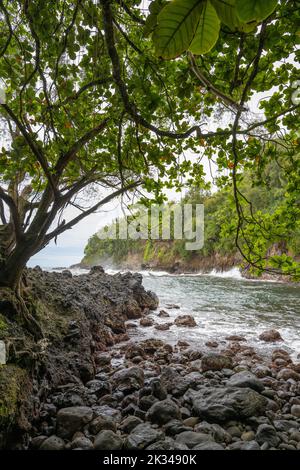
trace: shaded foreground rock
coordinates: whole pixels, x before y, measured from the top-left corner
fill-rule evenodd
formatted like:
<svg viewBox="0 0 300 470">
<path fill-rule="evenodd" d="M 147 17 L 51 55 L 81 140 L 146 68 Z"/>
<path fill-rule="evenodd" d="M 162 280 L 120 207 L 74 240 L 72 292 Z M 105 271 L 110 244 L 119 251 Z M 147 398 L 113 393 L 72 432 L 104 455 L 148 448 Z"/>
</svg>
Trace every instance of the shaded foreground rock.
<svg viewBox="0 0 300 470">
<path fill-rule="evenodd" d="M 193 408 L 197 415 L 202 418 L 215 422 L 225 422 L 231 419 L 241 419 L 248 418 L 252 416 L 256 416 L 265 412 L 267 403 L 267 399 L 252 389 L 246 388 L 225 387 L 215 390 L 211 389 L 198 392 L 191 392 Z"/>
<path fill-rule="evenodd" d="M 64 440 L 60 438 L 57 436 L 54 435 L 50 437 L 44 440 L 44 441 L 40 447 L 40 450 L 56 450 L 54 451 L 60 450 L 64 450 L 65 446 Z"/>
<path fill-rule="evenodd" d="M 186 431 L 181 433 L 176 436 L 176 441 L 186 445 L 191 449 L 198 445 L 203 443 L 207 443 L 209 441 L 213 441 L 213 439 L 211 435 L 197 432 L 190 431 Z"/>
<path fill-rule="evenodd" d="M 163 436 L 162 432 L 152 428 L 150 424 L 140 424 L 134 428 L 127 438 L 126 445 L 127 449 L 143 449 L 145 448 L 155 441 L 159 440 Z"/>
<path fill-rule="evenodd" d="M 75 278 L 65 273 L 60 281 L 68 284 L 67 290 L 61 289 L 60 298 L 55 300 L 53 307 L 60 301 L 62 306 L 58 323 L 63 336 L 51 336 L 53 357 L 48 371 L 48 350 L 42 376 L 47 378 L 46 386 L 52 385 L 43 396 L 39 414 L 34 418 L 32 429 L 26 420 L 22 423 L 30 449 L 76 450 L 83 449 L 111 450 L 128 449 L 171 450 L 219 450 L 300 449 L 300 368 L 283 348 L 273 349 L 270 359 L 262 358 L 255 349 L 238 342 L 242 339 L 232 336 L 230 345 L 225 341 L 207 342 L 209 347 L 218 347 L 218 353 L 207 353 L 207 349 L 189 345 L 186 341 L 179 340 L 175 345 L 167 344 L 157 337 L 138 342 L 135 334 L 127 343 L 125 324 L 130 308 L 132 315 L 140 315 L 147 320 L 150 307 L 157 304 L 154 297 L 142 289 L 140 277 L 131 275 L 109 277 L 103 272 L 94 271 L 81 289 Z M 52 274 L 44 276 L 51 289 L 57 282 Z M 82 299 L 92 297 L 94 302 L 86 303 Z M 52 315 L 47 310 L 43 315 Z M 173 327 L 176 335 L 179 330 Z"/>
<path fill-rule="evenodd" d="M 93 410 L 85 406 L 79 407 L 74 407 L 64 408 L 60 410 L 57 415 L 57 433 L 59 437 L 64 438 L 68 438 L 72 437 L 74 433 L 82 428 L 83 426 L 91 421 L 93 417 Z"/>
<path fill-rule="evenodd" d="M 264 390 L 264 386 L 260 381 L 254 374 L 249 371 L 242 371 L 235 374 L 230 377 L 226 384 L 227 386 L 236 387 L 240 387 L 242 388 L 247 387 L 257 391 L 260 392 Z"/>
<path fill-rule="evenodd" d="M 122 449 L 123 445 L 123 441 L 120 436 L 119 436 L 114 432 L 110 430 L 103 430 L 96 436 L 94 444 L 94 449 L 97 450 L 118 450 Z"/>
<path fill-rule="evenodd" d="M 167 399 L 153 404 L 149 410 L 147 414 L 147 418 L 153 423 L 162 425 L 167 423 L 172 419 L 177 419 L 181 418 L 180 410 L 177 404 L 173 400 Z"/>
</svg>

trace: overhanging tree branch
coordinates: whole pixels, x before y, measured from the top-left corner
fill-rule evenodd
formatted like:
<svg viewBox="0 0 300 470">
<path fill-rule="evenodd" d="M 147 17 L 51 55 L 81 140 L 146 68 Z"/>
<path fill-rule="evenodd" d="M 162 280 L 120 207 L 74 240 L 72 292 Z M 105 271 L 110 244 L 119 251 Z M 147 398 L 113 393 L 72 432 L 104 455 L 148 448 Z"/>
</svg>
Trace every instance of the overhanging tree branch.
<svg viewBox="0 0 300 470">
<path fill-rule="evenodd" d="M 2 11 L 4 15 L 7 26 L 9 30 L 9 33 L 6 41 L 1 51 L 0 52 L 0 57 L 3 57 L 10 43 L 13 36 L 13 29 L 10 20 L 8 12 L 3 3 L 3 0 L 0 0 L 0 8 Z"/>
<path fill-rule="evenodd" d="M 19 216 L 18 208 L 15 203 L 12 197 L 7 194 L 1 186 L 0 188 L 0 198 L 6 203 L 9 208 L 12 219 L 14 226 L 17 241 L 21 238 L 23 233 L 21 227 Z"/>
<path fill-rule="evenodd" d="M 10 107 L 5 103 L 1 105 L 2 107 L 10 117 L 20 131 L 37 160 L 40 164 L 45 174 L 45 175 L 49 182 L 55 195 L 58 193 L 57 188 L 54 182 L 46 160 L 43 154 L 40 150 L 34 139 L 27 131 L 25 126 L 21 122 Z"/>
<path fill-rule="evenodd" d="M 150 130 L 161 137 L 167 137 L 177 139 L 184 139 L 195 133 L 200 138 L 205 138 L 206 136 L 202 134 L 200 126 L 194 126 L 185 132 L 183 133 L 176 133 L 160 129 L 147 121 L 138 111 L 134 103 L 130 100 L 125 83 L 124 82 L 121 75 L 121 68 L 120 61 L 115 44 L 113 17 L 110 4 L 110 0 L 103 0 L 101 1 L 103 13 L 103 23 L 107 48 L 111 60 L 113 72 L 113 77 L 123 102 L 125 110 L 136 123 Z"/>
<path fill-rule="evenodd" d="M 70 149 L 59 158 L 55 167 L 55 173 L 56 177 L 60 176 L 65 168 L 68 164 L 76 155 L 84 145 L 85 145 L 89 142 L 101 132 L 105 129 L 109 120 L 110 119 L 106 118 L 95 127 L 87 132 L 76 142 L 74 144 Z"/>
<path fill-rule="evenodd" d="M 230 107 L 236 110 L 240 110 L 240 104 L 236 102 L 230 97 L 225 94 L 216 88 L 204 75 L 197 66 L 194 55 L 192 53 L 188 53 L 188 55 L 191 65 L 191 69 L 194 74 L 206 89 L 212 93 L 224 103 Z M 242 107 L 241 111 L 245 111 L 247 109 L 244 107 Z"/>
<path fill-rule="evenodd" d="M 64 225 L 58 227 L 47 235 L 45 237 L 45 246 L 54 238 L 55 238 L 59 235 L 67 230 L 71 229 L 74 225 L 78 224 L 82 220 L 96 211 L 101 207 L 120 195 L 121 195 L 128 191 L 137 187 L 142 184 L 142 181 L 138 181 L 127 185 L 120 189 L 119 189 L 103 199 L 89 209 L 83 212 L 79 215 L 67 223 L 63 224 Z"/>
<path fill-rule="evenodd" d="M 81 87 L 78 91 L 61 102 L 52 104 L 51 103 L 50 108 L 58 108 L 64 106 L 69 103 L 75 101 L 87 90 L 95 86 L 98 86 L 103 85 L 112 81 L 112 78 L 108 77 L 106 78 L 101 78 L 93 80 L 87 83 Z"/>
</svg>

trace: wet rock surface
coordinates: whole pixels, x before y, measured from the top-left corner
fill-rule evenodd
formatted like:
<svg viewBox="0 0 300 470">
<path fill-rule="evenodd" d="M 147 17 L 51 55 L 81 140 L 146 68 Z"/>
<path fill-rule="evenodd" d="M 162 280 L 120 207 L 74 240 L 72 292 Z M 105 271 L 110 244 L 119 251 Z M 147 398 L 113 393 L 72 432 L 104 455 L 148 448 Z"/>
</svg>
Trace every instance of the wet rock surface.
<svg viewBox="0 0 300 470">
<path fill-rule="evenodd" d="M 155 337 L 144 340 L 134 337 L 130 341 L 126 335 L 126 321 L 138 313 L 143 318 L 147 318 L 149 309 L 158 307 L 157 297 L 143 289 L 140 276 L 132 274 L 109 276 L 100 270 L 94 270 L 91 274 L 82 276 L 77 279 L 66 274 L 41 274 L 43 281 L 34 289 L 38 291 L 47 285 L 48 291 L 43 294 L 44 306 L 47 298 L 49 313 L 57 321 L 56 305 L 63 305 L 59 312 L 61 336 L 57 336 L 57 328 L 48 334 L 49 345 L 44 358 L 44 378 L 46 385 L 37 403 L 36 412 L 19 448 L 47 450 L 138 450 L 262 450 L 267 449 L 300 450 L 300 374 L 298 366 L 284 349 L 275 349 L 263 358 L 242 339 L 234 335 L 216 352 L 209 352 L 210 345 L 201 350 L 183 341 L 171 345 L 159 339 L 159 330 Z M 33 284 L 37 273 L 30 273 Z M 42 389 L 37 383 L 37 391 Z"/>
<path fill-rule="evenodd" d="M 108 353 L 111 358 L 109 369 L 106 364 L 97 371 L 97 380 L 110 385 L 107 395 L 97 396 L 98 384 L 94 385 L 94 381 L 81 385 L 86 392 L 81 394 L 84 406 L 61 408 L 56 393 L 55 408 L 50 394 L 44 407 L 47 412 L 37 426 L 29 447 L 33 448 L 115 450 L 119 449 L 176 450 L 264 450 L 269 449 L 300 450 L 300 419 L 299 415 L 300 393 L 299 381 L 292 379 L 287 381 L 277 376 L 280 370 L 270 357 L 269 362 L 253 353 L 253 358 L 240 352 L 229 357 L 225 348 L 221 355 L 187 349 L 180 351 L 180 347 L 167 344 L 157 339 L 134 342 L 130 341 L 127 345 L 115 346 Z M 138 366 L 133 363 L 137 355 L 142 359 Z M 88 390 L 96 392 L 92 403 Z M 118 363 L 113 363 L 116 355 L 121 356 Z M 159 364 L 154 360 L 157 356 L 161 358 Z M 78 392 L 78 385 L 74 386 L 74 394 Z"/>
</svg>

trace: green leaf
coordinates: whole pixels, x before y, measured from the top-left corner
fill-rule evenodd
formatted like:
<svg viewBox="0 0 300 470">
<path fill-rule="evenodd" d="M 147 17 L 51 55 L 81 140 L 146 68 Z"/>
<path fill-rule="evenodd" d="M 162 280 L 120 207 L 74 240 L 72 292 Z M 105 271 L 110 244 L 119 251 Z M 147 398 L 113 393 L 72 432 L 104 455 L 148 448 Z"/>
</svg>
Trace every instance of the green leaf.
<svg viewBox="0 0 300 470">
<path fill-rule="evenodd" d="M 252 31 L 257 25 L 256 21 L 248 23 L 243 23 L 239 18 L 237 14 L 236 0 L 210 0 L 215 9 L 222 23 L 229 27 L 232 31 L 238 30 L 247 33 Z"/>
<path fill-rule="evenodd" d="M 144 33 L 145 37 L 148 37 L 152 32 L 155 28 L 157 24 L 157 19 L 158 15 L 162 9 L 167 3 L 165 0 L 156 0 L 152 1 L 149 7 L 149 11 L 150 13 L 147 17 L 144 28 Z"/>
<path fill-rule="evenodd" d="M 212 5 L 214 6 L 221 21 L 227 26 L 231 29 L 234 30 L 238 28 L 241 24 L 241 23 L 237 15 L 236 6 L 236 0 L 211 0 Z"/>
<path fill-rule="evenodd" d="M 252 21 L 261 21 L 268 17 L 275 9 L 278 3 L 278 0 L 236 0 L 237 15 L 242 22 L 248 23 Z"/>
<path fill-rule="evenodd" d="M 215 9 L 209 0 L 208 0 L 203 3 L 200 17 L 197 29 L 193 40 L 189 48 L 192 53 L 199 54 L 204 54 L 210 51 L 216 43 L 218 39 L 219 35 L 220 27 L 220 20 L 217 14 Z"/>
<path fill-rule="evenodd" d="M 153 39 L 157 55 L 163 58 L 168 59 L 175 58 L 188 49 L 197 28 L 203 5 L 203 0 L 173 0 L 166 5 L 159 14 L 157 18 L 158 22 L 157 26 L 153 34 Z"/>
</svg>

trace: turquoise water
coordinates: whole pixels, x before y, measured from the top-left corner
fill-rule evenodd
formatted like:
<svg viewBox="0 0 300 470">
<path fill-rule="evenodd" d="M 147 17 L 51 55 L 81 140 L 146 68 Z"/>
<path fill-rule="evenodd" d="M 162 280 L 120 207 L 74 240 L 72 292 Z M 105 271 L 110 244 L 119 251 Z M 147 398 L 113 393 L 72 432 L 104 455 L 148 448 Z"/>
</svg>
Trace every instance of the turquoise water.
<svg viewBox="0 0 300 470">
<path fill-rule="evenodd" d="M 300 351 L 300 286 L 281 283 L 245 280 L 241 278 L 237 270 L 233 270 L 223 275 L 170 276 L 163 273 L 156 275 L 145 273 L 143 283 L 146 288 L 154 291 L 160 297 L 160 307 L 164 308 L 167 303 L 174 303 L 179 305 L 180 309 L 168 309 L 171 319 L 161 319 L 154 314 L 155 320 L 159 322 L 171 321 L 181 313 L 188 313 L 192 315 L 198 324 L 198 328 L 179 328 L 173 325 L 170 330 L 160 332 L 167 340 L 174 341 L 180 339 L 200 343 L 210 340 L 224 341 L 224 338 L 228 335 L 236 334 L 245 336 L 250 343 L 267 350 L 274 348 L 274 345 L 266 345 L 257 339 L 262 331 L 273 328 L 281 332 L 284 342 L 276 343 L 276 347 L 283 347 L 291 352 L 296 356 Z M 141 334 L 149 336 L 157 335 L 157 330 L 150 331 L 143 328 Z"/>
</svg>

